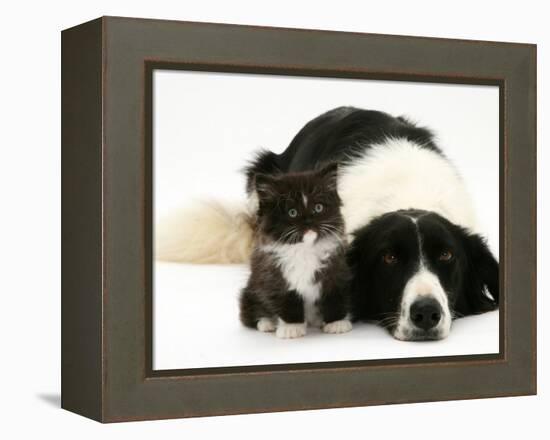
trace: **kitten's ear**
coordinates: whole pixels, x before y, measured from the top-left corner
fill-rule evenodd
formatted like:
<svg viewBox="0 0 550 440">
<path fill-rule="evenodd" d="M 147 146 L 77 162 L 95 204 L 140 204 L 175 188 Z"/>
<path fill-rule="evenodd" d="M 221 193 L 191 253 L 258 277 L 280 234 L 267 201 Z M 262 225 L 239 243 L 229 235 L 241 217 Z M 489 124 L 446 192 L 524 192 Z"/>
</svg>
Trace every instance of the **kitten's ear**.
<svg viewBox="0 0 550 440">
<path fill-rule="evenodd" d="M 276 183 L 276 178 L 271 175 L 259 173 L 254 176 L 254 186 L 258 194 L 259 198 L 264 200 L 272 198 L 276 196 L 277 194 L 275 187 Z"/>
<path fill-rule="evenodd" d="M 320 169 L 318 173 L 325 181 L 329 190 L 336 190 L 337 188 L 338 167 L 338 163 L 332 162 Z"/>
</svg>

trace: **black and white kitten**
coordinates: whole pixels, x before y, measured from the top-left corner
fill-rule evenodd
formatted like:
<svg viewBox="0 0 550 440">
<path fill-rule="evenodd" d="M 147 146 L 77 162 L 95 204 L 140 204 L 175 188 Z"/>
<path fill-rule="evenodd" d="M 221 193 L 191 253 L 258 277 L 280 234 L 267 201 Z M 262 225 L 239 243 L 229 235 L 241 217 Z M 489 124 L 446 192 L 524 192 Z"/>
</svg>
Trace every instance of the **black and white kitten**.
<svg viewBox="0 0 550 440">
<path fill-rule="evenodd" d="M 275 331 L 279 338 L 297 338 L 305 335 L 307 324 L 321 327 L 325 333 L 341 333 L 351 331 L 352 325 L 348 317 L 348 283 L 351 278 L 345 255 L 346 251 L 344 225 L 340 210 L 341 202 L 336 188 L 337 164 L 331 164 L 318 171 L 272 175 L 257 174 L 254 181 L 259 203 L 257 215 L 256 245 L 251 258 L 251 274 L 240 298 L 240 318 L 244 325 L 265 332 Z"/>
</svg>

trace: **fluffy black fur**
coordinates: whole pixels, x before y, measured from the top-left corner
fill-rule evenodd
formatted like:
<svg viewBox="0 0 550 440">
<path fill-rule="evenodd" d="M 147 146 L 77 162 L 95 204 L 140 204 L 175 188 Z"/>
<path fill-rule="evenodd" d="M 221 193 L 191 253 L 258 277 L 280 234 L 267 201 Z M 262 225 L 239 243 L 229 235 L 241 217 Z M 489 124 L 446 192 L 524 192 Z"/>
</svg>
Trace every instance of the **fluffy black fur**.
<svg viewBox="0 0 550 440">
<path fill-rule="evenodd" d="M 278 317 L 287 323 L 305 323 L 304 301 L 301 292 L 294 289 L 291 282 L 285 278 L 284 269 L 275 252 L 271 250 L 266 250 L 266 246 L 303 246 L 304 233 L 314 231 L 317 235 L 315 242 L 311 244 L 311 253 L 321 240 L 327 239 L 337 244 L 319 265 L 318 269 L 310 274 L 304 272 L 303 277 L 311 277 L 311 283 L 320 286 L 320 295 L 315 305 L 322 322 L 327 323 L 343 319 L 349 311 L 348 283 L 351 277 L 346 261 L 343 219 L 340 212 L 341 201 L 336 190 L 337 164 L 332 164 L 318 171 L 274 175 L 258 174 L 254 175 L 254 185 L 259 197 L 259 207 L 257 215 L 257 245 L 251 257 L 251 273 L 246 287 L 242 290 L 240 300 L 240 318 L 245 326 L 256 328 L 259 318 L 267 318 L 276 322 Z M 305 196 L 308 202 L 303 204 Z M 285 264 L 294 264 L 291 260 Z"/>
</svg>

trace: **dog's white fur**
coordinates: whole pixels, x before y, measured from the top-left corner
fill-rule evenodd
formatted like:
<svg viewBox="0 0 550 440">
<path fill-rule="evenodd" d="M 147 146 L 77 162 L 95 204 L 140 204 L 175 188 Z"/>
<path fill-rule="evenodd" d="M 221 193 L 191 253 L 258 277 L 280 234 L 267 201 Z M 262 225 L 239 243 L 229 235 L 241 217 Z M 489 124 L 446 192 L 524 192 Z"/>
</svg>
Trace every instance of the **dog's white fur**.
<svg viewBox="0 0 550 440">
<path fill-rule="evenodd" d="M 462 179 L 453 165 L 442 155 L 402 138 L 388 138 L 384 143 L 367 149 L 362 157 L 352 159 L 339 169 L 338 188 L 343 204 L 342 211 L 347 232 L 350 233 L 366 224 L 375 217 L 390 211 L 413 208 L 433 211 L 453 222 L 475 232 L 477 228 L 473 205 Z M 248 261 L 252 248 L 253 238 L 251 219 L 258 207 L 257 195 L 252 193 L 246 205 L 231 208 L 216 202 L 206 203 L 176 214 L 157 226 L 157 242 L 156 258 L 161 260 L 194 263 L 240 263 Z"/>
<path fill-rule="evenodd" d="M 450 221 L 472 230 L 476 230 L 476 221 L 472 202 L 461 177 L 454 166 L 442 155 L 402 138 L 388 138 L 384 144 L 376 145 L 366 151 L 362 157 L 353 159 L 339 171 L 338 190 L 343 203 L 342 211 L 347 231 L 351 232 L 369 223 L 371 219 L 383 214 L 401 209 L 418 209 L 436 212 Z"/>
<path fill-rule="evenodd" d="M 423 297 L 431 297 L 439 303 L 442 309 L 442 316 L 440 322 L 431 331 L 440 339 L 446 338 L 450 332 L 452 319 L 447 296 L 437 276 L 425 268 L 422 262 L 419 269 L 406 284 L 400 306 L 400 313 L 395 331 L 394 332 L 394 337 L 401 340 L 410 340 L 414 329 L 414 325 L 411 321 L 410 314 L 410 308 L 413 303 Z"/>
<path fill-rule="evenodd" d="M 422 248 L 422 241 L 420 232 L 418 226 L 418 218 L 410 217 L 411 221 L 416 226 L 420 265 L 417 271 L 406 284 L 400 306 L 400 313 L 394 333 L 394 337 L 401 340 L 410 340 L 415 327 L 411 320 L 410 309 L 413 303 L 423 297 L 431 297 L 438 302 L 441 307 L 442 312 L 442 316 L 440 321 L 432 331 L 440 339 L 446 338 L 450 332 L 452 321 L 452 317 L 447 296 L 437 276 L 427 269 L 425 265 L 425 259 Z"/>
</svg>

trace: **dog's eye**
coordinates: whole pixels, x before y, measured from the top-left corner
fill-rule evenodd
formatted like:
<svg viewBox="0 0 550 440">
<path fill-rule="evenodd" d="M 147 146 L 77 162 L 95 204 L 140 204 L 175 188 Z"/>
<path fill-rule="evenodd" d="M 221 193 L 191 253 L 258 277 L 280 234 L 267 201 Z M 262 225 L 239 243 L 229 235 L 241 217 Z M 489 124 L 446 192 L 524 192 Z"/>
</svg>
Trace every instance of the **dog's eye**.
<svg viewBox="0 0 550 440">
<path fill-rule="evenodd" d="M 439 256 L 439 261 L 446 262 L 450 261 L 453 257 L 453 255 L 451 251 L 447 250 L 443 251 L 442 251 Z"/>
<path fill-rule="evenodd" d="M 398 260 L 395 254 L 391 252 L 388 252 L 383 255 L 382 259 L 385 264 L 390 265 L 396 264 L 398 261 Z"/>
<path fill-rule="evenodd" d="M 292 208 L 288 210 L 288 213 L 289 217 L 294 218 L 296 218 L 298 214 L 298 211 L 294 208 Z"/>
<path fill-rule="evenodd" d="M 314 207 L 314 212 L 317 213 L 321 213 L 324 209 L 324 208 L 323 204 L 319 203 L 316 203 Z"/>
</svg>

